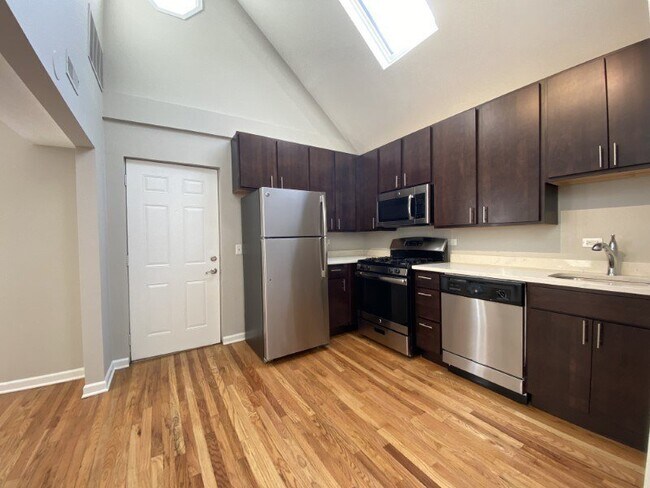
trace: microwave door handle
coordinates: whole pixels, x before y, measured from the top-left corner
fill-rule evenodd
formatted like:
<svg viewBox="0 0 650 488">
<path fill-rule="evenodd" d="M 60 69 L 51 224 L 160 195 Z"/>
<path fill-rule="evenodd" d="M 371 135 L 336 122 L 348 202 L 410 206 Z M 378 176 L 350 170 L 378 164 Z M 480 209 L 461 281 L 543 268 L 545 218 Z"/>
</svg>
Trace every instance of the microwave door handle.
<svg viewBox="0 0 650 488">
<path fill-rule="evenodd" d="M 412 205 L 414 197 L 411 193 L 408 197 L 407 205 L 408 219 L 409 221 L 413 220 Z"/>
</svg>

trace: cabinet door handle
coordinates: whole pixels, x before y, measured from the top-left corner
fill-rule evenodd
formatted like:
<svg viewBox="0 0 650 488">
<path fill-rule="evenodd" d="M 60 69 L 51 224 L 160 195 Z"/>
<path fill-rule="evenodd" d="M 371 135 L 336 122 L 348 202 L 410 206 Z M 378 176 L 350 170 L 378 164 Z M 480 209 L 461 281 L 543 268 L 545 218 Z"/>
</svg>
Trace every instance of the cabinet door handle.
<svg viewBox="0 0 650 488">
<path fill-rule="evenodd" d="M 330 218 L 330 229 L 333 230 L 334 230 L 334 225 L 333 221 L 334 222 L 333 218 Z"/>
<path fill-rule="evenodd" d="M 603 168 L 603 149 L 602 145 L 599 145 L 598 148 L 598 152 L 599 168 Z"/>
<path fill-rule="evenodd" d="M 586 332 L 587 326 L 587 320 L 582 320 L 582 345 L 585 345 L 587 341 L 587 330 Z"/>
<path fill-rule="evenodd" d="M 397 175 L 395 175 L 395 188 L 398 188 L 399 186 L 399 176 Z"/>
<path fill-rule="evenodd" d="M 616 167 L 618 163 L 617 158 L 618 160 L 617 152 L 618 154 L 618 147 L 616 142 L 614 142 L 613 145 L 613 166 Z"/>
<path fill-rule="evenodd" d="M 486 206 L 482 206 L 482 222 L 484 223 L 488 223 L 488 207 Z"/>
<path fill-rule="evenodd" d="M 403 186 L 406 187 L 407 185 L 407 174 L 405 171 L 403 174 Z"/>
<path fill-rule="evenodd" d="M 416 293 L 421 296 L 430 297 L 432 297 L 432 295 L 427 293 L 420 292 Z"/>
<path fill-rule="evenodd" d="M 433 328 L 432 326 L 424 324 L 425 323 L 419 323 L 417 324 L 425 328 L 430 329 L 432 330 Z"/>
<path fill-rule="evenodd" d="M 274 178 L 272 174 L 270 177 L 270 184 L 273 189 L 274 187 Z"/>
<path fill-rule="evenodd" d="M 283 180 L 283 176 L 281 176 L 280 179 L 281 184 L 280 187 L 283 188 L 284 188 Z"/>
<path fill-rule="evenodd" d="M 472 224 L 474 219 L 473 218 L 473 207 L 469 207 L 469 224 Z"/>
<path fill-rule="evenodd" d="M 343 292 L 346 292 L 346 279 L 343 279 Z"/>
<path fill-rule="evenodd" d="M 337 224 L 338 230 L 341 230 L 341 220 L 339 217 L 337 220 Z"/>
<path fill-rule="evenodd" d="M 374 231 L 375 227 L 375 217 L 372 217 L 372 228 Z"/>
<path fill-rule="evenodd" d="M 599 349 L 600 349 L 601 345 L 601 339 L 602 323 L 600 322 L 597 323 L 596 340 L 596 348 Z"/>
</svg>

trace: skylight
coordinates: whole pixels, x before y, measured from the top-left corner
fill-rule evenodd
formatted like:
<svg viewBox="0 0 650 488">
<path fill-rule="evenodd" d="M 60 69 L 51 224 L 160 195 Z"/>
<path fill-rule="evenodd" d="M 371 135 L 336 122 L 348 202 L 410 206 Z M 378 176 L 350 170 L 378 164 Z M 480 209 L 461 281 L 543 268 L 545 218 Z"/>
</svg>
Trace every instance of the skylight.
<svg viewBox="0 0 650 488">
<path fill-rule="evenodd" d="M 199 12 L 203 9 L 203 0 L 150 0 L 154 7 L 158 10 L 162 12 L 185 20 Z"/>
<path fill-rule="evenodd" d="M 433 14 L 426 0 L 339 0 L 352 20 L 383 69 L 385 69 L 438 30 Z"/>
</svg>

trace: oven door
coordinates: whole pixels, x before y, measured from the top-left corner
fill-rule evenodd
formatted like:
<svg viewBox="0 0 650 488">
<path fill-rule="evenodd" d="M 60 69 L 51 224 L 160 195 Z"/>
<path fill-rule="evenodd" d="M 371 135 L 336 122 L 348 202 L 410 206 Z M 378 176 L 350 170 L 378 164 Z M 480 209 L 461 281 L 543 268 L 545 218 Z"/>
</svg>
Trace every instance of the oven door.
<svg viewBox="0 0 650 488">
<path fill-rule="evenodd" d="M 357 271 L 358 298 L 357 305 L 360 316 L 367 320 L 405 335 L 409 334 L 409 308 L 408 279 L 360 271 Z"/>
</svg>

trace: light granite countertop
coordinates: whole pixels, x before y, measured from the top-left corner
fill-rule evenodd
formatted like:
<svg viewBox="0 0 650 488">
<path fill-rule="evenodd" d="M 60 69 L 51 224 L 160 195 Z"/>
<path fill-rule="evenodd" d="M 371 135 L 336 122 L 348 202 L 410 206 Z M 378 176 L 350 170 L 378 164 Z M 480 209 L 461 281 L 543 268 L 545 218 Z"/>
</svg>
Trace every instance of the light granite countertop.
<svg viewBox="0 0 650 488">
<path fill-rule="evenodd" d="M 432 264 L 417 265 L 412 268 L 416 270 L 436 272 L 452 275 L 521 281 L 528 283 L 535 283 L 576 288 L 587 290 L 596 290 L 650 296 L 650 285 L 636 284 L 616 284 L 612 285 L 605 282 L 583 281 L 550 277 L 549 275 L 564 271 L 569 274 L 581 274 L 573 270 L 543 269 L 475 264 L 451 263 L 430 263 Z M 606 278 L 605 274 L 601 275 L 590 274 L 588 275 Z M 642 277 L 635 276 L 630 278 L 634 280 Z"/>
<path fill-rule="evenodd" d="M 328 256 L 327 263 L 329 265 L 333 265 L 354 264 L 360 260 L 364 259 L 368 257 L 367 255 L 354 255 L 352 256 Z"/>
</svg>

